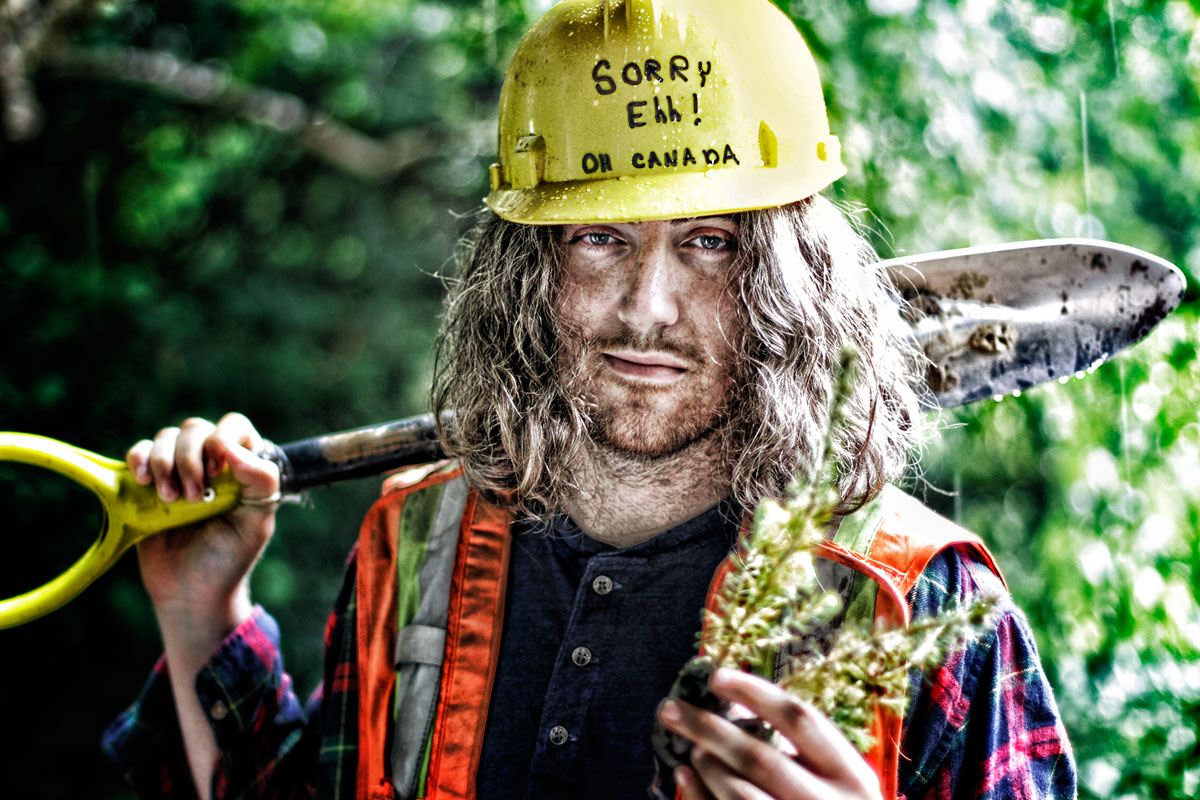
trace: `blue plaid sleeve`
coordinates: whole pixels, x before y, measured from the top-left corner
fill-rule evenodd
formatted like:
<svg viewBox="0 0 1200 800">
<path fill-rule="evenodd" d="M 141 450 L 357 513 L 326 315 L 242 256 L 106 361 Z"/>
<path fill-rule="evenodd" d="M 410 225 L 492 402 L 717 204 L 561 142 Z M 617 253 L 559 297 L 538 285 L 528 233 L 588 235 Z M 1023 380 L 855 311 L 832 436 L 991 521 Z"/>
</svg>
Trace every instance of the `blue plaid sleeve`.
<svg viewBox="0 0 1200 800">
<path fill-rule="evenodd" d="M 165 657 L 160 657 L 135 702 L 112 722 L 103 734 L 101 742 L 102 751 L 127 778 L 139 797 L 148 798 L 162 797 L 193 798 L 195 793 L 184 751 L 167 671 Z"/>
<path fill-rule="evenodd" d="M 284 673 L 278 645 L 279 633 L 275 620 L 260 607 L 255 607 L 251 617 L 238 626 L 221 644 L 195 680 L 201 707 L 207 710 L 222 755 L 217 780 L 229 783 L 227 765 L 236 764 L 241 753 L 261 763 L 278 761 L 262 752 L 246 753 L 247 749 L 279 753 L 295 740 L 307 717 L 291 688 L 290 678 Z M 195 794 L 191 773 L 186 760 L 170 685 L 166 656 L 160 657 L 137 700 L 110 725 L 102 737 L 102 750 L 126 776 L 140 797 L 194 798 Z"/>
<path fill-rule="evenodd" d="M 1026 620 L 994 573 L 966 550 L 954 548 L 939 555 L 928 566 L 908 598 L 916 617 L 936 613 L 950 604 L 968 602 L 984 594 L 1001 596 L 1003 601 L 993 629 L 951 653 L 939 669 L 913 674 L 900 763 L 900 789 L 908 799 L 925 798 L 932 800 L 1026 798 L 1075 798 L 1075 768 L 1070 746 Z"/>
<path fill-rule="evenodd" d="M 197 676 L 196 687 L 201 706 L 206 711 L 221 755 L 213 780 L 213 798 L 239 796 L 266 797 L 293 797 L 312 796 L 309 783 L 301 773 L 313 761 L 302 754 L 312 736 L 304 737 L 308 715 L 293 690 L 291 678 L 283 669 L 277 624 L 266 612 L 257 607 L 254 616 L 234 632 L 216 651 Z"/>
</svg>

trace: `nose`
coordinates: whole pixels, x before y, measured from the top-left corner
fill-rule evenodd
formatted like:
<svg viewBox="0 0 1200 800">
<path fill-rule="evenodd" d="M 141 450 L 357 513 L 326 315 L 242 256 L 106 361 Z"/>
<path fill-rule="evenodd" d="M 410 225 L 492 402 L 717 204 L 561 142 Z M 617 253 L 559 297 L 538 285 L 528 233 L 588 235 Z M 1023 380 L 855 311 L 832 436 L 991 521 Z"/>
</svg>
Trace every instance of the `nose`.
<svg viewBox="0 0 1200 800">
<path fill-rule="evenodd" d="M 647 333 L 657 327 L 669 327 L 679 320 L 678 282 L 669 248 L 660 243 L 655 243 L 637 254 L 637 259 L 629 276 L 628 283 L 618 313 L 619 319 L 632 329 Z"/>
</svg>

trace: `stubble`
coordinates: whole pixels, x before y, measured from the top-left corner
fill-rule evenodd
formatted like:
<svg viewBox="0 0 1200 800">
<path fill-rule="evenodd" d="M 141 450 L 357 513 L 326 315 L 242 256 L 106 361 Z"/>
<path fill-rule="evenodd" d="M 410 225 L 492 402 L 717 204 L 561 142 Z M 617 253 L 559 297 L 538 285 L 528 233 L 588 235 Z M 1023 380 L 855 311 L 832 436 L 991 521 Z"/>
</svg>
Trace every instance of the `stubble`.
<svg viewBox="0 0 1200 800">
<path fill-rule="evenodd" d="M 566 336 L 562 356 L 564 378 L 572 393 L 582 398 L 589 411 L 589 433 L 594 444 L 623 456 L 644 460 L 662 459 L 681 452 L 704 440 L 713 438 L 728 415 L 731 381 L 727 365 L 715 364 L 708 354 L 686 341 L 671 341 L 660 335 L 640 335 L 628 329 L 615 334 L 585 340 L 573 335 Z M 608 367 L 602 353 L 614 350 L 656 351 L 668 353 L 690 364 L 688 373 L 675 384 L 659 386 L 624 378 Z"/>
</svg>

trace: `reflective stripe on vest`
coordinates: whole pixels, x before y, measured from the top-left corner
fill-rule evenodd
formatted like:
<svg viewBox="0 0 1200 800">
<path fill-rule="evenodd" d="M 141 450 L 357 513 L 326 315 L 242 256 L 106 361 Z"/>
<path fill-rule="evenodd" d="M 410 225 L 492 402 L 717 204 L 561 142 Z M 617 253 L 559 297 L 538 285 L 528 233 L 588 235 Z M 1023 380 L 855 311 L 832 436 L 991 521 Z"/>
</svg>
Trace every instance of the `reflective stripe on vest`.
<svg viewBox="0 0 1200 800">
<path fill-rule="evenodd" d="M 429 743 L 434 721 L 445 648 L 453 568 L 467 492 L 466 479 L 460 475 L 446 482 L 432 485 L 411 494 L 404 503 L 401 514 L 397 553 L 398 630 L 393 655 L 396 677 L 392 716 L 395 721 L 399 709 L 404 709 L 405 725 L 393 725 L 391 756 L 392 781 L 400 798 L 415 798 L 423 795 Z"/>
<path fill-rule="evenodd" d="M 446 462 L 393 476 L 385 485 L 385 494 L 364 520 L 358 560 L 359 728 L 359 800 L 397 797 L 466 800 L 473 797 L 500 639 L 507 575 L 512 513 L 483 502 L 466 485 L 460 469 Z M 909 625 L 910 615 L 906 597 L 931 559 L 945 548 L 958 545 L 973 549 L 997 575 L 1001 575 L 979 537 L 939 516 L 899 490 L 890 487 L 841 523 L 831 541 L 823 543 L 816 563 L 824 586 L 840 586 L 847 615 L 890 625 Z M 877 746 L 866 756 L 879 778 L 884 797 L 896 797 L 902 717 L 881 711 L 872 728 Z M 708 609 L 734 561 L 726 559 L 713 576 L 706 603 Z M 435 662 L 439 630 L 445 632 L 441 668 Z M 391 722 L 395 737 L 390 757 L 383 752 Z M 443 557 L 457 531 L 452 562 Z"/>
</svg>

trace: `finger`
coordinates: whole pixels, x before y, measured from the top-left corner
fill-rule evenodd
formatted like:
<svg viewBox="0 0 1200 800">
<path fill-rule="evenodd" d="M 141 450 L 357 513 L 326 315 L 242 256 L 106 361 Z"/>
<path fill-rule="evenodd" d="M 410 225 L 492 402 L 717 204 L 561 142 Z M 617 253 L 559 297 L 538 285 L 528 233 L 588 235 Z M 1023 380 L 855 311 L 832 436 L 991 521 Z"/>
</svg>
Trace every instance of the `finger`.
<svg viewBox="0 0 1200 800">
<path fill-rule="evenodd" d="M 675 783 L 682 793 L 685 800 L 711 800 L 712 796 L 708 791 L 693 768 L 686 766 L 678 766 L 674 773 Z"/>
<path fill-rule="evenodd" d="M 828 718 L 816 711 L 813 707 L 765 680 L 736 670 L 720 669 L 715 672 L 710 680 L 710 687 L 715 694 L 731 702 L 741 704 L 754 714 L 770 724 L 793 744 L 801 761 L 817 774 L 840 783 L 848 781 L 853 785 L 868 787 L 876 785 L 874 774 L 862 756 Z"/>
<path fill-rule="evenodd" d="M 660 716 L 666 725 L 693 742 L 692 763 L 697 766 L 701 777 L 717 796 L 721 796 L 709 780 L 709 775 L 696 762 L 696 747 L 723 762 L 728 769 L 745 778 L 751 779 L 769 793 L 779 797 L 821 797 L 822 784 L 813 774 L 796 763 L 773 746 L 747 733 L 729 721 L 717 715 L 676 700 L 668 700 L 663 704 Z"/>
<path fill-rule="evenodd" d="M 136 443 L 126 452 L 126 464 L 137 482 L 142 485 L 148 485 L 154 480 L 149 465 L 149 460 L 153 443 L 146 438 Z"/>
<path fill-rule="evenodd" d="M 232 412 L 224 415 L 217 423 L 217 430 L 222 437 L 235 442 L 257 454 L 262 448 L 263 439 L 249 419 L 241 413 Z"/>
<path fill-rule="evenodd" d="M 734 799 L 739 800 L 771 800 L 771 796 L 749 780 L 731 770 L 727 764 L 718 756 L 704 747 L 697 745 L 692 749 L 691 760 L 697 774 L 709 793 L 718 800 Z M 753 775 L 754 780 L 759 780 L 763 776 Z"/>
<path fill-rule="evenodd" d="M 190 501 L 197 501 L 204 495 L 205 463 L 204 443 L 215 427 L 211 422 L 198 418 L 191 418 L 182 422 L 176 442 L 175 467 L 183 494 Z"/>
<path fill-rule="evenodd" d="M 218 436 L 212 436 L 207 441 L 206 445 L 216 457 L 229 466 L 234 476 L 243 487 L 243 496 L 248 499 L 264 499 L 276 494 L 280 487 L 280 474 L 278 466 L 273 462 L 258 456 L 240 444 Z"/>
<path fill-rule="evenodd" d="M 218 422 L 213 435 L 227 443 L 235 443 L 255 453 L 261 452 L 263 440 L 248 418 L 238 412 L 226 413 Z M 219 474 L 226 464 L 222 459 L 223 449 L 210 442 L 207 447 L 209 477 Z"/>
<path fill-rule="evenodd" d="M 165 502 L 173 502 L 179 498 L 180 492 L 175 473 L 175 449 L 180 430 L 177 426 L 161 429 L 153 441 L 149 457 L 149 465 L 159 497 Z"/>
</svg>

